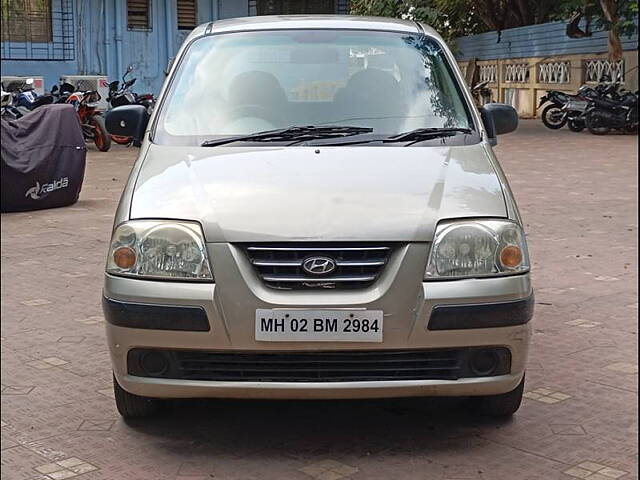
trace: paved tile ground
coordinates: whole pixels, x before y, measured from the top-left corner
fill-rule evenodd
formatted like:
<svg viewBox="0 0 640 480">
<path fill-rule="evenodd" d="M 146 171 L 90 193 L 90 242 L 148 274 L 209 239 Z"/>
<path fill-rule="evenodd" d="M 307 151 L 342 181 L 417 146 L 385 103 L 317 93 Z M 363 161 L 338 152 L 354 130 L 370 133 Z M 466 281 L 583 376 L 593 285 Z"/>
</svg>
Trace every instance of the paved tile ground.
<svg viewBox="0 0 640 480">
<path fill-rule="evenodd" d="M 342 479 L 591 479 L 637 479 L 637 234 L 637 136 L 596 136 L 544 130 L 536 121 L 524 121 L 518 133 L 501 138 L 498 153 L 521 208 L 528 230 L 536 292 L 535 331 L 523 407 L 511 422 L 476 418 L 467 411 L 464 402 L 425 399 L 345 402 L 176 401 L 165 419 L 125 424 L 116 413 L 111 390 L 111 377 L 99 300 L 105 251 L 117 200 L 137 150 L 115 147 L 108 155 L 91 151 L 82 196 L 76 205 L 61 209 L 2 215 L 2 414 L 2 480 L 104 479 L 261 479 L 337 480 Z"/>
</svg>

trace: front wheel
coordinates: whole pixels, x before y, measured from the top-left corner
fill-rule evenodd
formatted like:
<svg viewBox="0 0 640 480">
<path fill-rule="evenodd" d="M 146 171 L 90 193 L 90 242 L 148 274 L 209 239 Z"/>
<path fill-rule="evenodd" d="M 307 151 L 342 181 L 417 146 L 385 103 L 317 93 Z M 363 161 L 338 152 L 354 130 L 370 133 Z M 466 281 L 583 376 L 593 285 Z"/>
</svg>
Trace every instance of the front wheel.
<svg viewBox="0 0 640 480">
<path fill-rule="evenodd" d="M 491 416 L 511 416 L 520 408 L 524 390 L 525 378 L 524 374 L 522 379 L 518 386 L 512 391 L 497 395 L 478 397 L 476 399 L 481 414 Z"/>
<path fill-rule="evenodd" d="M 598 115 L 589 114 L 586 119 L 586 125 L 591 134 L 598 135 L 605 135 L 609 133 L 611 129 L 602 120 Z"/>
<path fill-rule="evenodd" d="M 114 392 L 117 410 L 123 418 L 140 418 L 153 416 L 159 412 L 161 404 L 159 399 L 139 396 L 128 392 L 119 385 L 114 374 L 113 379 Z"/>
<path fill-rule="evenodd" d="M 130 137 L 123 136 L 111 135 L 111 140 L 112 140 L 118 144 L 123 145 L 127 145 L 127 146 L 132 142 L 132 138 Z"/>
<path fill-rule="evenodd" d="M 548 128 L 553 129 L 559 129 L 563 127 L 567 122 L 566 116 L 562 110 L 558 105 L 552 104 L 544 108 L 541 115 L 542 121 L 544 125 Z"/>
<path fill-rule="evenodd" d="M 104 119 L 99 115 L 95 115 L 90 119 L 90 124 L 93 128 L 93 136 L 94 142 L 99 151 L 106 152 L 110 149 L 111 143 L 111 138 L 107 131 L 105 126 Z"/>
<path fill-rule="evenodd" d="M 573 132 L 580 132 L 584 130 L 586 126 L 584 121 L 580 119 L 574 119 L 568 121 L 568 128 Z"/>
</svg>

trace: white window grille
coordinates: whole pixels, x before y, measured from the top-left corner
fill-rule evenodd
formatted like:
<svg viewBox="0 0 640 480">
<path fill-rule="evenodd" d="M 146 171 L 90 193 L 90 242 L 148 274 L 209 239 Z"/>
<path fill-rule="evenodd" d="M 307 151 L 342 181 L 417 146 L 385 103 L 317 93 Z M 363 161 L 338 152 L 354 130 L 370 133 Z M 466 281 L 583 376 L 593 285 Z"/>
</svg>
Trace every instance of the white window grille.
<svg viewBox="0 0 640 480">
<path fill-rule="evenodd" d="M 529 79 L 529 64 L 525 63 L 520 63 L 516 64 L 505 64 L 505 73 L 504 77 L 506 83 L 527 83 Z"/>
<path fill-rule="evenodd" d="M 604 80 L 624 82 L 624 75 L 625 67 L 624 60 L 616 61 L 611 61 L 604 59 L 595 59 L 591 60 L 586 60 L 584 64 L 585 68 L 585 83 L 598 83 Z"/>
<path fill-rule="evenodd" d="M 463 64 L 459 64 L 459 67 L 461 71 L 463 78 L 466 78 L 467 69 L 468 65 L 469 64 L 465 63 Z"/>
<path fill-rule="evenodd" d="M 497 64 L 487 64 L 485 65 L 479 65 L 479 81 L 482 82 L 496 83 L 497 79 Z"/>
<path fill-rule="evenodd" d="M 538 65 L 538 81 L 541 83 L 557 84 L 558 83 L 570 83 L 571 62 L 568 61 L 564 62 L 552 62 L 542 63 Z"/>
</svg>

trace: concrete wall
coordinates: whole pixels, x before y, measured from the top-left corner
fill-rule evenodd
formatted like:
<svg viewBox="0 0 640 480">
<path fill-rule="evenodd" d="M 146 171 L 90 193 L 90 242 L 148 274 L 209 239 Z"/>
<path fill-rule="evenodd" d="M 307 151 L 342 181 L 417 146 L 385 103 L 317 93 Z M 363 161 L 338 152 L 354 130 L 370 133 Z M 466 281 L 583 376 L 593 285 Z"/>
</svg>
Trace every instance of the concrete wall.
<svg viewBox="0 0 640 480">
<path fill-rule="evenodd" d="M 607 54 L 575 54 L 553 56 L 541 58 L 514 58 L 477 61 L 474 67 L 472 62 L 465 61 L 459 62 L 461 68 L 467 75 L 470 68 L 474 68 L 479 72 L 474 82 L 490 79 L 488 86 L 492 91 L 492 100 L 512 104 L 523 118 L 533 117 L 539 114 L 537 106 L 540 98 L 548 90 L 558 90 L 574 94 L 582 84 L 596 84 L 592 77 L 587 77 L 587 64 L 594 62 L 601 62 L 606 65 L 608 61 Z M 636 90 L 638 86 L 638 50 L 624 52 L 624 66 L 626 71 L 624 75 L 624 87 L 629 90 Z M 568 76 L 556 82 L 557 78 L 550 81 L 541 74 L 540 68 L 556 68 L 561 65 L 568 71 Z M 514 79 L 513 75 L 508 75 L 508 69 L 514 66 L 528 72 L 524 75 Z"/>
</svg>

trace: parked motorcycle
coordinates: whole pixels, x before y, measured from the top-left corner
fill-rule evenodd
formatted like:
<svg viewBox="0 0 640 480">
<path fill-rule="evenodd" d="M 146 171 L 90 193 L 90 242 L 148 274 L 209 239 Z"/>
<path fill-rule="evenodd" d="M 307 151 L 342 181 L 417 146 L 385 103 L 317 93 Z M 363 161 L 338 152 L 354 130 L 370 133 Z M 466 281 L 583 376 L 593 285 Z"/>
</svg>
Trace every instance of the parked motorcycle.
<svg viewBox="0 0 640 480">
<path fill-rule="evenodd" d="M 586 126 L 591 133 L 597 135 L 604 135 L 608 133 L 613 129 L 619 130 L 628 133 L 638 133 L 638 90 L 634 92 L 621 92 L 615 97 L 606 98 L 608 97 L 592 98 L 586 112 Z"/>
<path fill-rule="evenodd" d="M 28 78 L 20 88 L 15 103 L 16 107 L 23 107 L 30 111 L 34 110 L 40 106 L 53 103 L 53 98 L 50 94 L 38 95 L 35 91 L 33 85 L 34 82 L 32 78 Z"/>
<path fill-rule="evenodd" d="M 35 91 L 33 85 L 34 82 L 32 78 L 10 82 L 5 89 L 4 84 L 2 90 L 12 96 L 8 99 L 3 107 L 3 116 L 13 118 L 19 118 L 27 114 L 31 111 L 43 105 L 53 103 L 53 98 L 51 94 L 38 95 Z"/>
<path fill-rule="evenodd" d="M 115 107 L 132 104 L 144 105 L 150 115 L 155 103 L 155 99 L 152 94 L 146 94 L 138 95 L 130 89 L 136 83 L 136 78 L 127 79 L 125 78 L 133 72 L 133 66 L 129 65 L 125 73 L 122 77 L 122 84 L 118 80 L 109 83 L 109 92 L 107 100 L 111 107 Z M 119 144 L 125 145 L 129 145 L 133 144 L 137 146 L 131 137 L 111 135 L 112 140 Z"/>
<path fill-rule="evenodd" d="M 4 90 L 4 84 L 0 92 L 0 117 L 5 118 L 17 118 L 11 109 L 12 105 L 13 96 L 11 93 Z"/>
<path fill-rule="evenodd" d="M 591 99 L 598 98 L 617 98 L 620 83 L 602 83 L 592 88 L 592 87 L 585 85 L 579 88 L 577 94 L 573 95 L 559 91 L 549 90 L 540 100 L 538 108 L 549 101 L 551 103 L 543 109 L 541 116 L 543 122 L 545 126 L 551 129 L 559 129 L 566 125 L 574 132 L 581 132 L 586 126 L 586 111 Z"/>
<path fill-rule="evenodd" d="M 0 117 L 7 119 L 12 120 L 20 118 L 24 116 L 24 112 L 16 108 L 14 104 L 14 94 L 6 90 L 3 84 L 0 94 L 1 98 L 0 105 Z"/>
<path fill-rule="evenodd" d="M 51 90 L 51 93 L 54 99 L 54 103 L 66 103 L 70 95 L 75 91 L 75 87 L 68 83 L 62 83 L 60 86 L 54 85 Z"/>
<path fill-rule="evenodd" d="M 471 92 L 474 99 L 478 107 L 481 107 L 486 104 L 491 103 L 492 99 L 492 90 L 486 87 L 490 81 L 484 81 L 479 83 L 472 87 Z"/>
<path fill-rule="evenodd" d="M 568 124 L 569 129 L 575 132 L 581 132 L 585 127 L 584 116 L 589 102 L 589 98 L 599 95 L 596 90 L 587 86 L 581 86 L 576 95 L 567 94 L 563 92 L 551 90 L 544 96 L 540 99 L 539 108 L 545 103 L 550 102 L 544 109 L 541 115 L 542 121 L 547 128 L 554 129 L 559 129 Z"/>
<path fill-rule="evenodd" d="M 102 115 L 96 110 L 98 103 L 101 97 L 97 91 L 76 91 L 72 85 L 64 83 L 59 87 L 57 86 L 52 87 L 52 93 L 56 103 L 68 103 L 74 105 L 80 120 L 84 137 L 87 140 L 92 140 L 100 151 L 105 152 L 109 150 L 111 145 L 111 139 L 106 129 Z"/>
</svg>

